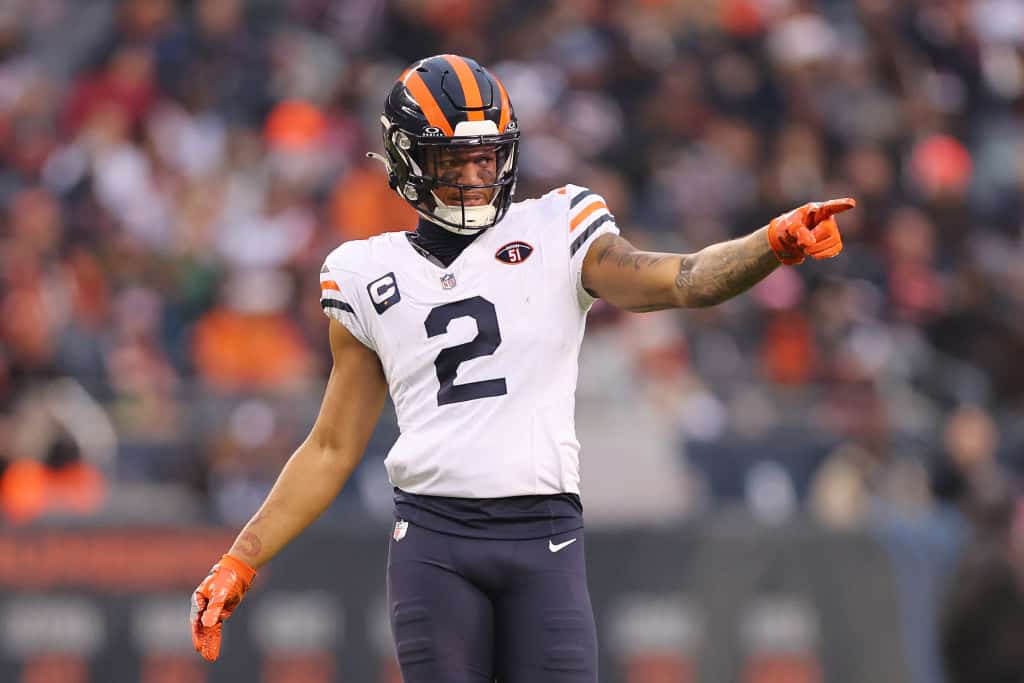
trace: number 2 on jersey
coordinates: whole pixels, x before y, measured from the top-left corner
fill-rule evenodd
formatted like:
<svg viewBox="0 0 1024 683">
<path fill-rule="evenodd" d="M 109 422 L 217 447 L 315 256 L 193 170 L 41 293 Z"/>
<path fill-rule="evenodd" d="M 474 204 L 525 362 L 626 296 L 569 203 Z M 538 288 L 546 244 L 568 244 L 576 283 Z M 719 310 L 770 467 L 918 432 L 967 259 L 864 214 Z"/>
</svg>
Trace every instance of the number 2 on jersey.
<svg viewBox="0 0 1024 683">
<path fill-rule="evenodd" d="M 465 361 L 493 354 L 502 341 L 494 304 L 482 297 L 476 296 L 470 298 L 438 306 L 431 310 L 424 323 L 429 338 L 447 333 L 449 325 L 453 320 L 463 317 L 473 317 L 477 327 L 477 334 L 471 341 L 441 350 L 434 362 L 440 386 L 437 394 L 438 406 L 507 394 L 506 378 L 499 378 L 459 384 L 455 384 L 458 366 Z"/>
</svg>

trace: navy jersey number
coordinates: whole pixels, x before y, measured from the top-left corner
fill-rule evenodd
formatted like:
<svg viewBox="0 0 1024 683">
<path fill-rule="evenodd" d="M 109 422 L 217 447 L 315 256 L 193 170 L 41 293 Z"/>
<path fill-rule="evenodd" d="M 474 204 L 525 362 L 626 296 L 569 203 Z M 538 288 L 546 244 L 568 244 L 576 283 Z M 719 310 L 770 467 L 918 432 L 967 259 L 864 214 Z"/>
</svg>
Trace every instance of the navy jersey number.
<svg viewBox="0 0 1024 683">
<path fill-rule="evenodd" d="M 452 320 L 463 317 L 473 317 L 478 329 L 476 337 L 468 342 L 443 349 L 434 360 L 440 387 L 437 394 L 438 406 L 443 405 L 508 394 L 505 378 L 490 379 L 462 384 L 455 384 L 458 366 L 465 361 L 493 354 L 502 341 L 494 304 L 482 297 L 476 296 L 471 298 L 438 306 L 431 310 L 425 321 L 427 336 L 434 337 L 446 333 Z"/>
</svg>

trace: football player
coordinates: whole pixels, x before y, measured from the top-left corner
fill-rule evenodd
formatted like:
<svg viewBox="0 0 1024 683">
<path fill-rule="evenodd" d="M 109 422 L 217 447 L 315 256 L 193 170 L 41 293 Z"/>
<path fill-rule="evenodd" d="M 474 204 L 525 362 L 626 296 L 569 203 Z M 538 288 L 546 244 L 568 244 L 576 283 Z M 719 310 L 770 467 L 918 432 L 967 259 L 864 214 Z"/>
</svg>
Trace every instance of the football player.
<svg viewBox="0 0 1024 683">
<path fill-rule="evenodd" d="M 345 243 L 328 255 L 321 271 L 321 304 L 328 317 L 333 364 L 318 419 L 289 460 L 265 502 L 194 593 L 191 620 L 195 647 L 210 661 L 218 656 L 222 624 L 238 605 L 259 569 L 330 504 L 359 461 L 389 391 L 397 411 L 400 435 L 384 462 L 394 490 L 396 520 L 390 544 L 387 585 L 390 619 L 402 674 L 407 683 L 471 681 L 517 683 L 597 681 L 596 635 L 585 573 L 578 444 L 573 423 L 577 362 L 587 312 L 597 297 L 628 311 L 711 306 L 743 292 L 781 265 L 834 257 L 843 249 L 834 215 L 855 206 L 851 198 L 805 204 L 746 236 L 687 254 L 640 252 L 622 237 L 605 199 L 585 187 L 568 184 L 536 199 L 513 202 L 521 136 L 509 95 L 500 80 L 470 58 L 441 54 L 415 63 L 401 74 L 388 94 L 381 123 L 389 185 L 420 214 L 418 228 Z"/>
</svg>

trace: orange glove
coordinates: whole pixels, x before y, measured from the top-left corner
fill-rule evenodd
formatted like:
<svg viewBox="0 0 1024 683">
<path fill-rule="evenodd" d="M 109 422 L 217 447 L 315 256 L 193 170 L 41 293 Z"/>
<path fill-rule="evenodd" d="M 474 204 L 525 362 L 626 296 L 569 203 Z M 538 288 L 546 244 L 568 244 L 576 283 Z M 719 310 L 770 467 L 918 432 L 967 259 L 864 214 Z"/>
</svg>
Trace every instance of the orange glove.
<svg viewBox="0 0 1024 683">
<path fill-rule="evenodd" d="M 768 232 L 769 243 L 779 261 L 787 265 L 794 265 L 802 263 L 807 255 L 817 259 L 832 258 L 840 253 L 843 246 L 837 223 L 831 216 L 853 208 L 857 203 L 851 197 L 820 202 L 809 203 L 788 212 L 774 219 L 769 223 Z"/>
<path fill-rule="evenodd" d="M 218 658 L 221 642 L 222 623 L 227 620 L 240 602 L 256 574 L 256 570 L 244 562 L 229 555 L 225 555 L 212 568 L 209 574 L 193 593 L 190 617 L 193 646 L 208 661 L 213 662 Z"/>
</svg>

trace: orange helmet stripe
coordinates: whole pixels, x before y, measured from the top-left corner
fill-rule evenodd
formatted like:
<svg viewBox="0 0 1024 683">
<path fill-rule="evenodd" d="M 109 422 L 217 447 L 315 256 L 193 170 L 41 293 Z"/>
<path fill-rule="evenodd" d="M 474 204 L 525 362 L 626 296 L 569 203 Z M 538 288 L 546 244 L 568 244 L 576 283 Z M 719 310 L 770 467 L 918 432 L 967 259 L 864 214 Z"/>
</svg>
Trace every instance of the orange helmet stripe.
<svg viewBox="0 0 1024 683">
<path fill-rule="evenodd" d="M 453 134 L 453 127 L 446 117 L 426 84 L 418 72 L 411 72 L 405 80 L 405 84 L 408 89 L 425 114 L 428 122 L 432 125 L 440 129 L 450 138 Z"/>
<path fill-rule="evenodd" d="M 484 121 L 483 103 L 480 89 L 471 68 L 464 58 L 448 54 L 443 56 L 451 64 L 457 76 L 465 98 L 465 107 L 470 110 L 467 114 L 470 121 Z"/>
<path fill-rule="evenodd" d="M 574 230 L 588 217 L 595 212 L 601 209 L 607 209 L 605 202 L 601 200 L 597 200 L 591 203 L 572 220 L 570 224 L 570 233 Z"/>
<path fill-rule="evenodd" d="M 502 82 L 496 77 L 493 78 L 498 85 L 501 96 L 501 105 L 500 118 L 498 126 L 499 133 L 505 132 L 511 117 L 511 107 L 509 98 L 506 90 Z"/>
</svg>

